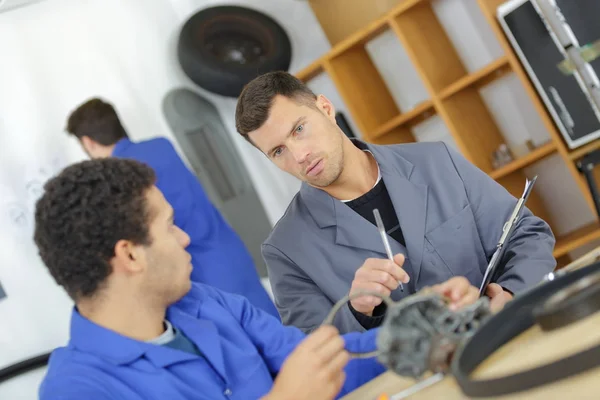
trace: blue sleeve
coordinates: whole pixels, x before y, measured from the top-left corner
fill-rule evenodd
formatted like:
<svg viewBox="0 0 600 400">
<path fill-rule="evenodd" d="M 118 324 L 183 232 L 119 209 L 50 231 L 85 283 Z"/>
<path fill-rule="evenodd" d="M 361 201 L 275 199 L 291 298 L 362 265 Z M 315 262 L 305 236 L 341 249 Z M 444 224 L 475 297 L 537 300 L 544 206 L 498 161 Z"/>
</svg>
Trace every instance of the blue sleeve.
<svg viewBox="0 0 600 400">
<path fill-rule="evenodd" d="M 43 382 L 39 390 L 39 400 L 78 400 L 82 399 L 99 400 L 125 400 L 123 396 L 119 396 L 114 393 L 110 393 L 104 388 L 102 384 L 84 378 L 70 377 L 65 377 L 59 381 L 55 380 L 51 383 Z"/>
<path fill-rule="evenodd" d="M 496 282 L 511 292 L 517 293 L 541 281 L 546 273 L 550 272 L 556 267 L 556 261 L 553 256 L 555 238 L 548 224 L 525 207 L 514 231 L 506 246 L 506 251 L 504 255 L 502 273 Z M 510 216 L 517 202 L 516 198 L 509 193 L 505 188 L 467 160 L 457 152 L 444 145 L 457 172 L 463 182 L 466 192 L 488 260 L 492 257 L 503 226 Z M 521 184 L 525 187 L 525 178 Z M 485 269 L 486 265 L 480 267 Z"/>
<path fill-rule="evenodd" d="M 373 358 L 363 359 L 352 359 L 348 364 L 345 370 L 346 374 L 346 380 L 338 396 L 340 397 L 354 390 L 364 384 L 375 378 L 387 370 L 374 356 Z M 379 329 L 373 329 L 362 333 L 354 332 L 343 335 L 346 345 L 346 349 L 351 352 L 362 353 L 372 351 L 376 349 L 376 339 Z"/>
<path fill-rule="evenodd" d="M 211 287 L 207 287 L 202 290 L 211 291 L 213 295 L 226 307 L 228 308 L 240 323 L 253 343 L 262 355 L 269 369 L 273 375 L 277 374 L 286 358 L 305 337 L 304 333 L 296 327 L 287 326 L 283 326 L 280 321 L 270 314 L 252 305 L 245 297 L 233 294 L 221 292 Z"/>
<path fill-rule="evenodd" d="M 270 370 L 274 375 L 279 372 L 286 358 L 305 337 L 305 334 L 296 327 L 284 326 L 273 316 L 251 305 L 247 299 L 241 296 L 223 293 L 212 288 L 208 288 L 215 293 L 229 310 L 236 316 L 254 344 L 263 356 Z M 345 370 L 346 374 L 346 381 L 339 395 L 339 397 L 353 390 L 384 372 L 385 368 L 374 358 L 368 359 L 354 359 L 349 362 Z M 375 350 L 375 341 L 378 330 L 374 329 L 363 333 L 355 332 L 343 335 L 347 350 L 353 352 L 366 352 Z"/>
<path fill-rule="evenodd" d="M 246 332 L 263 357 L 273 375 L 277 374 L 287 357 L 306 336 L 300 329 L 290 326 L 284 326 L 273 316 L 255 307 L 244 297 L 221 292 L 209 287 L 209 290 L 213 291 L 240 322 Z M 346 367 L 346 381 L 341 391 L 340 396 L 353 390 L 384 372 L 385 368 L 374 358 L 367 359 L 352 359 Z M 375 350 L 375 340 L 378 330 L 374 329 L 364 333 L 354 332 L 342 336 L 346 344 L 346 350 L 353 352 L 366 352 Z"/>
</svg>

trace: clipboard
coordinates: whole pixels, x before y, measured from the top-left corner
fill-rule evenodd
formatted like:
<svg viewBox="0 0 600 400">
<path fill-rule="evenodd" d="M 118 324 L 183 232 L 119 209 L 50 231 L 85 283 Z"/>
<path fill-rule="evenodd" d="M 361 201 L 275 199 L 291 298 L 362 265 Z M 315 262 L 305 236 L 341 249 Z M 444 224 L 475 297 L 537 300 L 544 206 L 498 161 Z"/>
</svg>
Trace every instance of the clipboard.
<svg viewBox="0 0 600 400">
<path fill-rule="evenodd" d="M 523 208 L 528 198 L 537 179 L 536 175 L 531 181 L 527 179 L 523 194 L 517 203 L 510 217 L 503 226 L 502 234 L 496 246 L 496 249 L 486 269 L 479 291 L 480 297 L 484 295 L 487 287 L 497 275 L 500 263 L 505 252 L 505 245 L 512 234 L 520 217 Z"/>
</svg>

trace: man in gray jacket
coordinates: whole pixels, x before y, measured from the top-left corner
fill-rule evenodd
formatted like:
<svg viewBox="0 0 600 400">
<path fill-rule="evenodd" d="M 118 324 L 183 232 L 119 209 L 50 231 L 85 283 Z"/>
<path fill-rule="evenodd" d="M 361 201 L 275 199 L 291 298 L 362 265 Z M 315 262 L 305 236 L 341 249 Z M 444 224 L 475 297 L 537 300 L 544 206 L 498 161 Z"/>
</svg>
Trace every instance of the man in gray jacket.
<svg viewBox="0 0 600 400">
<path fill-rule="evenodd" d="M 398 300 L 427 286 L 432 286 L 456 299 L 454 306 L 458 307 L 476 300 L 485 269 L 494 251 L 503 226 L 518 201 L 498 183 L 441 142 L 379 146 L 349 139 L 336 124 L 334 107 L 324 95 L 317 96 L 291 74 L 276 72 L 260 76 L 246 86 L 238 101 L 236 113 L 236 129 L 278 167 L 303 181 L 301 189 L 262 247 L 277 306 L 284 322 L 310 332 L 320 325 L 335 302 L 357 290 L 372 290 Z M 552 254 L 555 239 L 548 225 L 526 208 L 509 242 L 498 279 L 486 289 L 493 308 L 498 310 L 517 293 L 539 282 L 557 264 Z M 341 332 L 359 331 L 377 326 L 382 322 L 386 307 L 378 298 L 364 296 L 351 301 L 339 312 L 334 323 Z M 389 262 L 372 214 L 375 207 L 379 210 L 388 233 L 395 261 Z"/>
</svg>

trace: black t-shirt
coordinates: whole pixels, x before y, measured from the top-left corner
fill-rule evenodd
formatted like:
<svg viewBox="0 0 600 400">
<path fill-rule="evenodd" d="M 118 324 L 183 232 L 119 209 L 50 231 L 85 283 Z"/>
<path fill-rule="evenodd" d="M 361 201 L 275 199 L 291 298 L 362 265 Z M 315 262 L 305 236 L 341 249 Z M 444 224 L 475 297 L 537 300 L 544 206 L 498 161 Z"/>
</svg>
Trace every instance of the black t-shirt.
<svg viewBox="0 0 600 400">
<path fill-rule="evenodd" d="M 387 232 L 391 237 L 404 246 L 406 246 L 405 241 L 394 207 L 384 182 L 381 178 L 378 183 L 368 192 L 356 199 L 346 202 L 347 205 L 364 218 L 376 225 L 373 210 L 378 209 Z M 372 317 L 363 314 L 353 309 L 350 303 L 348 303 L 351 311 L 359 323 L 366 329 L 370 329 L 380 326 L 383 321 L 386 309 L 385 302 L 375 308 Z"/>
</svg>

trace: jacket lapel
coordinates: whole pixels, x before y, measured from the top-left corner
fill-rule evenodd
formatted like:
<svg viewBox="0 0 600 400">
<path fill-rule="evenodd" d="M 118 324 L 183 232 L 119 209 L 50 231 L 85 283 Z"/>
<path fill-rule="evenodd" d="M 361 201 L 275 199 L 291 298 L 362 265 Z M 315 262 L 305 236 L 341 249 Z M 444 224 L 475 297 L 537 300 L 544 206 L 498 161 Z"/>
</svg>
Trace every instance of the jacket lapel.
<svg viewBox="0 0 600 400">
<path fill-rule="evenodd" d="M 343 246 L 354 248 L 358 248 L 378 253 L 384 257 L 387 257 L 384 246 L 376 226 L 357 213 L 344 203 L 332 197 L 322 190 L 315 188 L 303 183 L 300 192 L 303 200 L 306 204 L 309 211 L 320 228 L 335 227 L 336 231 L 336 244 Z M 405 249 L 388 235 L 388 239 L 392 248 L 393 253 L 406 253 Z"/>
<path fill-rule="evenodd" d="M 426 185 L 411 181 L 414 166 L 402 157 L 396 154 L 391 147 L 385 146 L 367 145 L 361 142 L 354 141 L 357 146 L 363 149 L 367 148 L 372 152 L 380 167 L 382 176 L 398 217 L 406 243 L 406 249 L 388 235 L 393 254 L 402 253 L 407 256 L 412 273 L 411 280 L 416 283 L 418 279 L 422 262 L 426 217 L 428 189 Z M 382 241 L 376 226 L 371 223 L 358 214 L 345 204 L 321 190 L 303 183 L 300 192 L 302 198 L 314 219 L 321 229 L 336 226 L 336 244 L 344 246 L 372 251 L 387 257 Z"/>
<path fill-rule="evenodd" d="M 227 381 L 227 372 L 225 366 L 222 349 L 221 339 L 218 330 L 214 323 L 208 320 L 199 319 L 171 307 L 168 313 L 168 317 L 171 322 L 177 329 L 181 329 L 186 336 L 197 346 L 205 359 L 209 362 L 212 367 L 221 377 L 225 381 Z"/>
<path fill-rule="evenodd" d="M 409 180 L 410 174 L 404 175 L 402 169 L 398 167 L 398 161 L 388 159 L 394 156 L 391 154 L 387 157 L 382 157 L 387 160 L 380 163 L 381 172 L 400 224 L 405 240 L 407 248 L 407 257 L 410 261 L 413 272 L 411 279 L 416 283 L 419 277 L 422 261 L 426 221 L 427 199 L 428 187 L 423 184 L 414 183 Z"/>
</svg>

